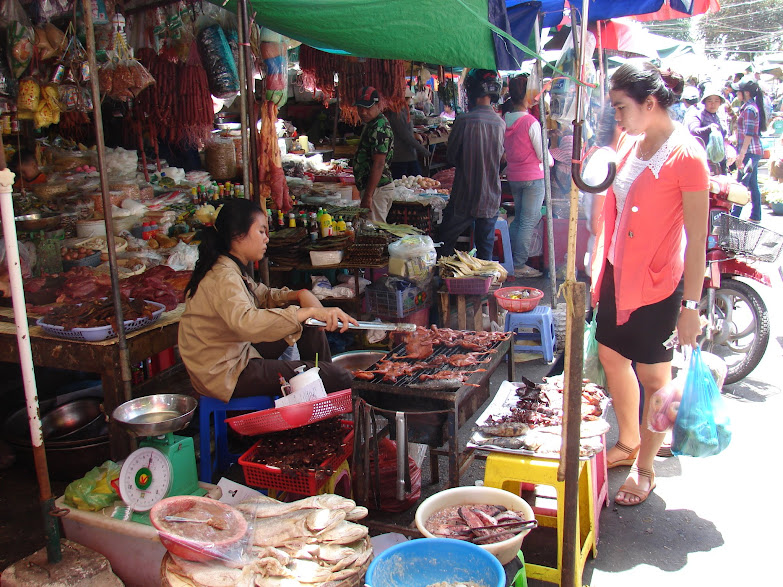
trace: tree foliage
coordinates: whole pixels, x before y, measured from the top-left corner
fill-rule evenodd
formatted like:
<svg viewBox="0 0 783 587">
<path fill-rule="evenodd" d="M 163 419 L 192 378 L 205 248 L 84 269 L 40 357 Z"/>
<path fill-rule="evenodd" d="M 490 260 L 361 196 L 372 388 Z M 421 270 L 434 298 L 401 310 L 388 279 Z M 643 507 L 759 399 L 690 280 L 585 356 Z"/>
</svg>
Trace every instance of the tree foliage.
<svg viewBox="0 0 783 587">
<path fill-rule="evenodd" d="M 783 3 L 778 0 L 721 0 L 721 8 L 719 12 L 702 16 L 696 21 L 695 32 L 698 37 L 704 40 L 706 53 L 713 55 L 751 61 L 758 52 L 782 50 L 783 46 Z"/>
</svg>

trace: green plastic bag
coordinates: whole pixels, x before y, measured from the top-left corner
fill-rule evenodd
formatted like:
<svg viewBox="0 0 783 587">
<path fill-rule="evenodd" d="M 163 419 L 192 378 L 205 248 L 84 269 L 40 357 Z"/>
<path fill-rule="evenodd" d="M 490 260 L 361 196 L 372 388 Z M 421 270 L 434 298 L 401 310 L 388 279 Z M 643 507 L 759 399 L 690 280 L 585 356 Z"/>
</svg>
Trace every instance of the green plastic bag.
<svg viewBox="0 0 783 587">
<path fill-rule="evenodd" d="M 82 510 L 98 511 L 113 504 L 119 497 L 110 483 L 120 476 L 120 466 L 112 461 L 108 460 L 101 465 L 92 469 L 83 477 L 69 484 L 65 491 L 65 503 Z"/>
<path fill-rule="evenodd" d="M 599 386 L 606 388 L 606 379 L 604 370 L 598 355 L 598 344 L 595 338 L 595 333 L 597 325 L 597 309 L 591 322 L 585 324 L 584 341 L 583 376 L 586 379 Z"/>
</svg>

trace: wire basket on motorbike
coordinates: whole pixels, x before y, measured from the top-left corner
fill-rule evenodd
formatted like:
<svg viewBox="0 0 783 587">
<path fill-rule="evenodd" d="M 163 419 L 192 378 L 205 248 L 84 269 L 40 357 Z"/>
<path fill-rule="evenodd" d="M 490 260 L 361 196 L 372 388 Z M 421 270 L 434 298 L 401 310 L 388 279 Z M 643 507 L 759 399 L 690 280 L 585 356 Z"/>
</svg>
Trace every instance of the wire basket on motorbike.
<svg viewBox="0 0 783 587">
<path fill-rule="evenodd" d="M 720 247 L 728 252 L 766 262 L 775 262 L 779 256 L 783 245 L 783 236 L 771 230 L 754 223 L 743 220 L 725 213 L 719 215 L 717 219 L 718 235 L 718 243 Z"/>
</svg>

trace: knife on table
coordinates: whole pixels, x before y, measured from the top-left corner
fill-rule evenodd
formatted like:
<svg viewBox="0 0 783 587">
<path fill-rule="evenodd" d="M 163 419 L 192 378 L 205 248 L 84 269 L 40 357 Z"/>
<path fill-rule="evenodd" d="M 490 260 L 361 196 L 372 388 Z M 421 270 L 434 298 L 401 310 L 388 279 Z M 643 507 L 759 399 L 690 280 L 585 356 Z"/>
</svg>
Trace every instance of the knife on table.
<svg viewBox="0 0 783 587">
<path fill-rule="evenodd" d="M 392 323 L 369 321 L 359 321 L 358 326 L 349 323 L 349 329 L 366 330 L 379 330 L 407 332 L 414 332 L 417 327 L 415 324 L 401 323 Z M 303 323 L 308 326 L 317 326 L 322 327 L 326 326 L 326 322 L 312 318 L 308 318 Z M 342 328 L 343 322 L 338 322 L 339 327 Z"/>
</svg>

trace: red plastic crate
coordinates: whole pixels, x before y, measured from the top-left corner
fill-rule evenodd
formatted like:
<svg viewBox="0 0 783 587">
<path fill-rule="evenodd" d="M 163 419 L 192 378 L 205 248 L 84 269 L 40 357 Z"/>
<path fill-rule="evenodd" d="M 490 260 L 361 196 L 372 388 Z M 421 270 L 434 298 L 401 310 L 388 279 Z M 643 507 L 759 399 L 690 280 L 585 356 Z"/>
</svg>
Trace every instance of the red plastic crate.
<svg viewBox="0 0 783 587">
<path fill-rule="evenodd" d="M 316 472 L 308 471 L 298 475 L 284 474 L 279 468 L 255 463 L 250 460 L 259 443 L 258 442 L 240 457 L 238 461 L 243 470 L 246 484 L 250 486 L 294 493 L 301 495 L 315 495 L 325 485 L 329 478 L 323 471 Z M 346 432 L 341 452 L 334 456 L 325 460 L 320 467 L 335 470 L 346 460 L 352 456 L 354 434 L 352 421 L 342 420 L 341 425 Z"/>
</svg>

